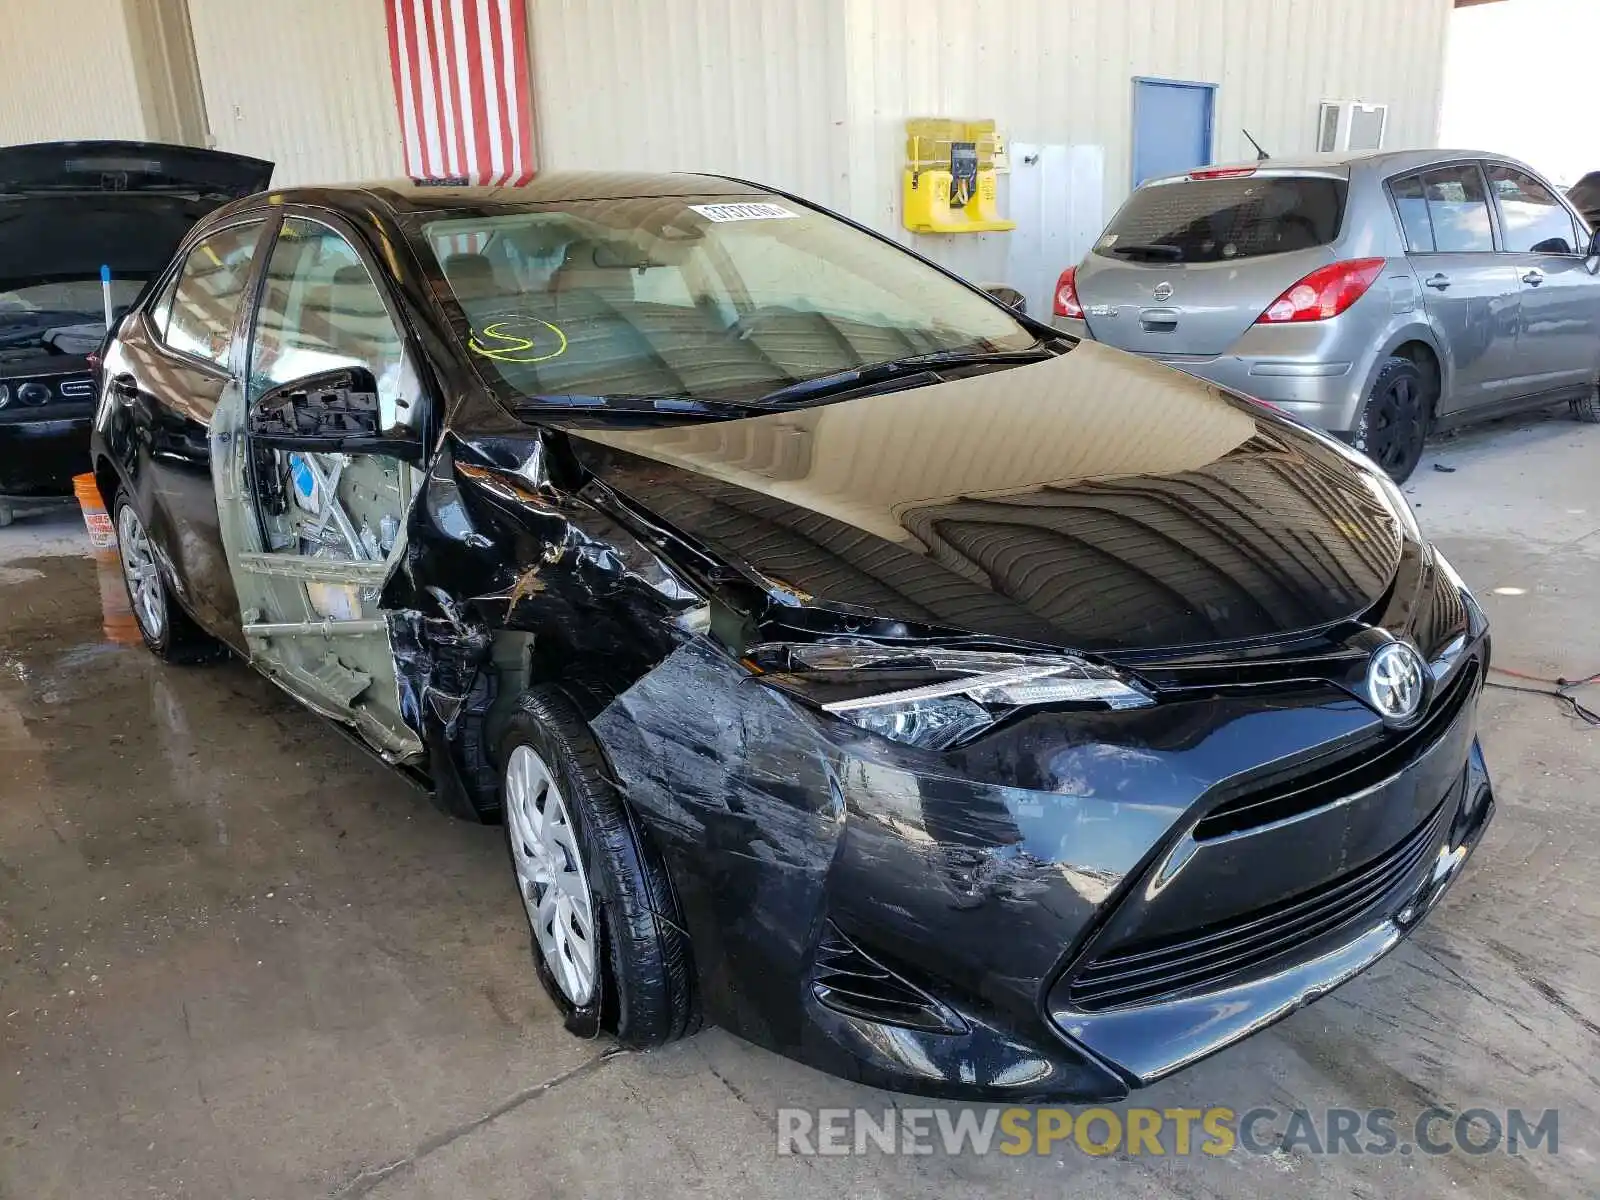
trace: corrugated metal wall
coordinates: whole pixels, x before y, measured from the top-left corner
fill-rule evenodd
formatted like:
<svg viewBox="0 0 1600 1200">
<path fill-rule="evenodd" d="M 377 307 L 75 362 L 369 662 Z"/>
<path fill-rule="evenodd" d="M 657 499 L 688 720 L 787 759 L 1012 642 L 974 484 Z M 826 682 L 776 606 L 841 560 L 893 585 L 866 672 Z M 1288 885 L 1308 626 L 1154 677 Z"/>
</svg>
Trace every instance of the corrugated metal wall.
<svg viewBox="0 0 1600 1200">
<path fill-rule="evenodd" d="M 977 279 L 1005 277 L 1007 234 L 914 239 L 898 230 L 904 118 L 916 115 L 992 117 L 1015 144 L 1103 146 L 1106 216 L 1130 187 L 1134 75 L 1217 83 L 1216 151 L 1220 158 L 1249 157 L 1244 127 L 1279 155 L 1313 147 L 1320 99 L 1353 99 L 1390 104 L 1389 146 L 1432 144 L 1436 136 L 1450 0 L 810 0 L 530 0 L 541 166 L 705 170 L 755 178 L 806 194 L 910 242 Z M 391 89 L 383 5 L 377 0 L 188 0 L 209 128 L 217 147 L 272 158 L 281 184 L 390 176 L 402 170 L 401 142 Z M 144 0 L 59 0 L 9 5 L 0 53 L 0 142 L 75 136 L 149 136 L 159 124 L 147 62 L 135 61 L 123 8 Z M 62 70 L 62 31 L 70 30 L 71 70 Z"/>
<path fill-rule="evenodd" d="M 374 0 L 189 0 L 191 22 L 211 132 L 218 148 L 267 158 L 278 164 L 273 181 L 281 185 L 392 177 L 402 174 L 402 144 L 392 90 L 384 5 Z"/>
<path fill-rule="evenodd" d="M 571 167 L 708 170 L 749 176 L 842 206 L 848 153 L 843 107 L 847 57 L 841 0 L 639 0 L 631 5 L 611 0 L 532 0 L 531 11 L 541 165 L 547 169 Z"/>
<path fill-rule="evenodd" d="M 994 117 L 1010 140 L 1038 144 L 1097 144 L 1106 148 L 1105 215 L 1126 195 L 1131 183 L 1132 79 L 1143 75 L 1217 84 L 1216 153 L 1220 159 L 1251 157 L 1244 127 L 1278 155 L 1314 149 L 1319 100 L 1354 99 L 1391 105 L 1387 145 L 1432 145 L 1436 138 L 1450 0 L 924 0 L 652 0 L 631 20 L 617 0 L 533 0 L 535 57 L 544 165 L 699 169 L 741 174 L 805 193 L 908 241 L 975 277 L 997 278 L 1005 265 L 1005 234 L 913 239 L 898 232 L 903 120 L 916 115 Z"/>
<path fill-rule="evenodd" d="M 148 135 L 135 66 L 123 13 L 123 0 L 53 0 L 47 3 L 10 3 L 4 8 L 0 52 L 0 144 L 79 138 L 142 138 Z"/>
</svg>

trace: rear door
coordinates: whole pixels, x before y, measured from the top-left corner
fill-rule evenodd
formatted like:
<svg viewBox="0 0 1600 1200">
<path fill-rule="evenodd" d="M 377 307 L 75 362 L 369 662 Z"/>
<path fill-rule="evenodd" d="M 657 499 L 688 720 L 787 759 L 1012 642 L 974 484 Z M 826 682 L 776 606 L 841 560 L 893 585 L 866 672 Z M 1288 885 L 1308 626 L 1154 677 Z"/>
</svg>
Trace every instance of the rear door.
<svg viewBox="0 0 1600 1200">
<path fill-rule="evenodd" d="M 119 458 L 149 532 L 170 558 L 173 582 L 184 602 L 206 628 L 238 647 L 243 644 L 233 583 L 222 546 L 211 476 L 210 423 L 226 390 L 237 387 L 242 365 L 235 357 L 235 336 L 255 257 L 272 218 L 255 215 L 210 231 L 190 248 L 144 309 L 120 327 L 117 367 L 105 379 L 109 440 Z"/>
<path fill-rule="evenodd" d="M 1333 244 L 1343 219 L 1349 180 L 1337 174 L 1282 173 L 1246 168 L 1196 171 L 1187 177 L 1152 183 L 1138 189 L 1113 219 L 1077 272 L 1077 289 L 1092 336 L 1118 348 L 1155 356 L 1211 356 L 1225 353 L 1282 293 L 1304 276 L 1334 260 Z"/>
<path fill-rule="evenodd" d="M 1581 234 L 1578 220 L 1543 181 L 1507 163 L 1485 163 L 1490 192 L 1496 206 L 1504 249 L 1520 281 L 1517 365 L 1512 385 L 1520 395 L 1582 393 L 1594 387 L 1600 362 L 1600 279 L 1589 271 L 1584 260 L 1588 239 Z"/>
<path fill-rule="evenodd" d="M 1450 365 L 1450 386 L 1437 405 L 1441 415 L 1495 403 L 1515 394 L 1519 372 L 1517 342 L 1522 289 L 1514 262 L 1498 250 L 1485 181 L 1478 163 L 1456 163 L 1389 181 L 1406 241 L 1408 259 L 1421 285 L 1427 313 Z"/>
<path fill-rule="evenodd" d="M 265 268 L 250 333 L 245 385 L 214 423 L 216 503 L 241 605 L 244 634 L 253 662 L 316 710 L 352 725 L 369 743 L 393 759 L 409 759 L 420 753 L 420 744 L 403 719 L 388 625 L 377 603 L 380 587 L 404 551 L 404 517 L 420 480 L 422 393 L 381 268 L 346 224 L 321 212 L 285 215 Z M 351 368 L 370 371 L 382 440 L 393 450 L 350 452 L 331 442 L 326 450 L 264 435 L 250 413 L 280 389 L 321 373 Z"/>
</svg>

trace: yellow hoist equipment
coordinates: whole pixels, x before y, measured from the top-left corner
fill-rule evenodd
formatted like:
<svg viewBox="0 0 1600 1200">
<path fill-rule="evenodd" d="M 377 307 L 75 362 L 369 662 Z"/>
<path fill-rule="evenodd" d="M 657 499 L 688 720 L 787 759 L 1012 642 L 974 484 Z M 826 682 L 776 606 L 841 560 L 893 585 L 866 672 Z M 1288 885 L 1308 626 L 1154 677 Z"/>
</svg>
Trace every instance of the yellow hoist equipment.
<svg viewBox="0 0 1600 1200">
<path fill-rule="evenodd" d="M 908 230 L 926 234 L 1014 230 L 1015 223 L 998 216 L 995 159 L 996 139 L 995 122 L 989 119 L 968 121 L 939 118 L 915 118 L 907 121 L 907 146 L 903 182 L 903 223 Z"/>
</svg>

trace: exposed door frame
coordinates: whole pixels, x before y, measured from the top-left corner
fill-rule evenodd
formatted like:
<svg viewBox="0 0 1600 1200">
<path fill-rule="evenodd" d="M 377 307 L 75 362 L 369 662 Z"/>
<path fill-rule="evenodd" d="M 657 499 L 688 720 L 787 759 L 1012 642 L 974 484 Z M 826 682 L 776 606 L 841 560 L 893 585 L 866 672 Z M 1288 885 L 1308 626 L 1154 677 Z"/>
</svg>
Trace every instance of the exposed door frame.
<svg viewBox="0 0 1600 1200">
<path fill-rule="evenodd" d="M 1130 141 L 1130 164 L 1129 168 L 1130 186 L 1136 189 L 1139 184 L 1138 173 L 1139 154 L 1141 84 L 1204 90 L 1208 94 L 1205 128 L 1206 156 L 1206 165 L 1215 162 L 1215 130 L 1217 93 L 1220 85 L 1216 83 L 1137 75 L 1132 78 L 1132 137 Z"/>
</svg>

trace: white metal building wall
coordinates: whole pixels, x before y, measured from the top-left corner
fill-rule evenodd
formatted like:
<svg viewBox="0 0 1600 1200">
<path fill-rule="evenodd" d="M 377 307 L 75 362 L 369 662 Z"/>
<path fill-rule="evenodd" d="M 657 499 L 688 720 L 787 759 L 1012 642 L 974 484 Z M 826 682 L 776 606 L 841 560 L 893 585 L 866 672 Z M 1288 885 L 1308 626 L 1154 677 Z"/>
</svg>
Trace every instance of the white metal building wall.
<svg viewBox="0 0 1600 1200">
<path fill-rule="evenodd" d="M 848 65 L 843 3 L 832 0 L 532 0 L 531 25 L 541 166 L 652 170 L 695 169 L 741 174 L 842 207 L 847 199 L 848 131 L 843 106 Z"/>
<path fill-rule="evenodd" d="M 1218 158 L 1249 157 L 1243 126 L 1279 155 L 1312 148 L 1320 99 L 1352 99 L 1389 104 L 1388 146 L 1435 142 L 1451 0 L 530 0 L 540 166 L 707 170 L 752 177 L 805 194 L 911 242 L 975 278 L 1004 278 L 1008 245 L 1030 244 L 1005 234 L 913 239 L 898 224 L 903 121 L 911 115 L 993 117 L 1013 144 L 1100 146 L 1104 152 L 1103 207 L 1107 215 L 1131 185 L 1133 76 L 1217 83 L 1216 140 Z M 273 159 L 281 185 L 399 175 L 402 159 L 381 0 L 187 0 L 211 138 L 218 147 Z M 147 64 L 135 60 L 125 13 L 148 0 L 8 0 L 0 52 L 0 142 L 67 137 L 157 136 Z"/>
<path fill-rule="evenodd" d="M 0 144 L 66 139 L 105 138 L 139 139 L 149 137 L 121 0 L 53 0 L 43 3 L 13 3 L 4 5 L 0 60 Z"/>
<path fill-rule="evenodd" d="M 1148 76 L 1217 84 L 1215 151 L 1220 160 L 1252 157 L 1243 127 L 1277 155 L 1313 150 L 1321 99 L 1350 99 L 1389 104 L 1388 147 L 1435 144 L 1451 0 L 822 0 L 640 0 L 631 8 L 615 0 L 531 0 L 542 166 L 710 170 L 751 177 L 806 194 L 905 240 L 976 278 L 1002 278 L 1007 234 L 915 239 L 900 230 L 899 199 L 904 119 L 913 116 L 993 117 L 1011 142 L 1102 146 L 1105 153 L 1103 208 L 1108 215 L 1131 187 L 1133 77 Z"/>
<path fill-rule="evenodd" d="M 266 158 L 277 164 L 273 182 L 284 185 L 391 177 L 402 174 L 403 152 L 392 88 L 384 5 L 378 0 L 189 0 L 190 19 L 211 132 L 217 148 Z"/>
</svg>

